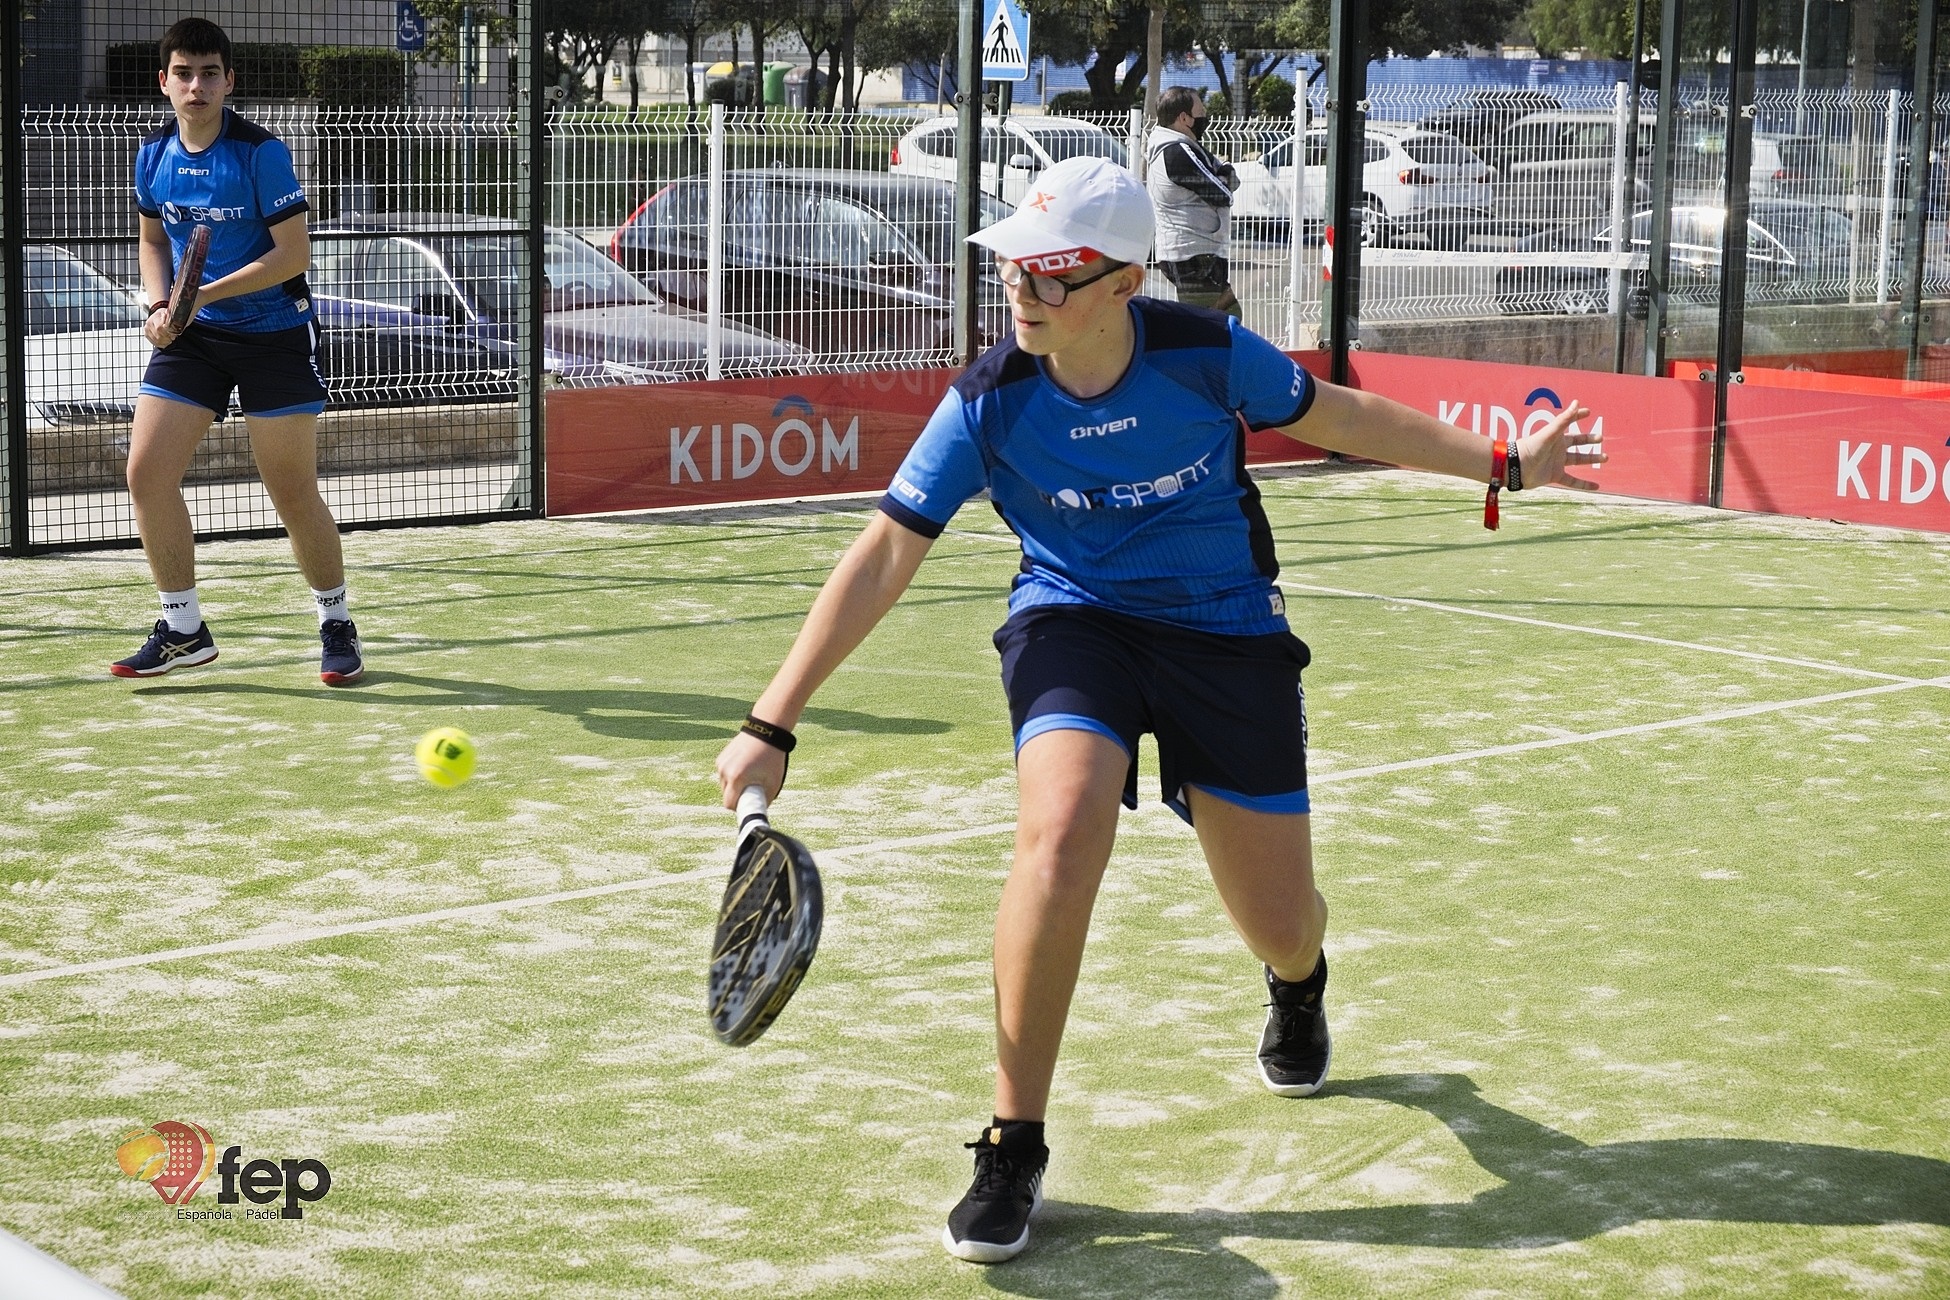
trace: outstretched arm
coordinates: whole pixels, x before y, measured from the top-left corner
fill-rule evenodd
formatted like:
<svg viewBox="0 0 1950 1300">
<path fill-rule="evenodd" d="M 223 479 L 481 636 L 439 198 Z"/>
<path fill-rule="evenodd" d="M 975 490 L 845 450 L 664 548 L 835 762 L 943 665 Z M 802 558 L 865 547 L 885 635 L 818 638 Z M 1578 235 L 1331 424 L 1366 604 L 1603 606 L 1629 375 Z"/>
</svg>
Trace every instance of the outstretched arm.
<svg viewBox="0 0 1950 1300">
<path fill-rule="evenodd" d="M 1332 451 L 1415 469 L 1427 470 L 1487 483 L 1491 474 L 1492 441 L 1470 430 L 1447 424 L 1401 403 L 1370 393 L 1320 382 L 1313 404 L 1299 421 L 1280 429 L 1287 436 Z M 1574 400 L 1550 424 L 1517 442 L 1524 488 L 1552 485 L 1593 491 L 1599 484 L 1571 474 L 1571 469 L 1593 467 L 1606 461 L 1601 432 L 1573 427 L 1592 413 Z"/>
<path fill-rule="evenodd" d="M 931 546 L 932 539 L 908 529 L 884 513 L 878 513 L 850 547 L 820 591 L 783 664 L 751 710 L 754 716 L 789 730 L 795 728 L 810 697 L 865 638 L 905 590 Z M 738 795 L 749 785 L 758 785 L 775 797 L 784 780 L 785 754 L 755 737 L 740 732 L 722 749 L 715 767 L 727 809 L 736 806 Z"/>
</svg>

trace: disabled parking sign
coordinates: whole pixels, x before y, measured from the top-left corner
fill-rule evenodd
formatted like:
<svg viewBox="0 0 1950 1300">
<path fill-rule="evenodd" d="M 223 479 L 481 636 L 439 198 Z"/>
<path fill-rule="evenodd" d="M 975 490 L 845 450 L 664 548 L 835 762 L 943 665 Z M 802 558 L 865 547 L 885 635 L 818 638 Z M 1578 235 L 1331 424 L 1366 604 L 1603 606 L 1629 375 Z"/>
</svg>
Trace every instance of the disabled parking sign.
<svg viewBox="0 0 1950 1300">
<path fill-rule="evenodd" d="M 1029 17 L 1011 0 L 990 0 L 982 41 L 982 75 L 984 80 L 1009 81 L 1026 81 L 1028 77 L 1029 49 Z"/>
</svg>

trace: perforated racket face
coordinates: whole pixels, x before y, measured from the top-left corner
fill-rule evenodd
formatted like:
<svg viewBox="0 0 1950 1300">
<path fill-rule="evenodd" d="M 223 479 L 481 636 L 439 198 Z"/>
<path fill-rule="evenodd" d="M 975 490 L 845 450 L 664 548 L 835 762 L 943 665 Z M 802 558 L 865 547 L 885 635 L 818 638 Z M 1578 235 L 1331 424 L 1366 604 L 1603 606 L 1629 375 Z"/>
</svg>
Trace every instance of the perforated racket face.
<svg viewBox="0 0 1950 1300">
<path fill-rule="evenodd" d="M 816 950 L 823 916 L 822 894 L 816 867 L 805 848 L 790 837 L 761 826 L 742 842 L 721 908 L 709 972 L 708 1009 L 715 1034 L 728 1045 L 744 1046 L 760 1036 L 795 992 Z"/>
<path fill-rule="evenodd" d="M 193 230 L 185 250 L 170 300 L 169 324 L 173 330 L 182 330 L 194 315 L 200 290 L 202 271 L 206 260 L 212 232 L 210 227 L 199 225 Z"/>
</svg>

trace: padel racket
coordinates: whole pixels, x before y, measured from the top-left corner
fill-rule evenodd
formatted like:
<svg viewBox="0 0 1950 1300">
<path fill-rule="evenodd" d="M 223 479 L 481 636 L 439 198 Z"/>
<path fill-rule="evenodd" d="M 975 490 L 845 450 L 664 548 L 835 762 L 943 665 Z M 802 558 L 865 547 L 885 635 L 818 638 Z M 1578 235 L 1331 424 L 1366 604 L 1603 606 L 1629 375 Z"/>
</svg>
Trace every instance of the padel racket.
<svg viewBox="0 0 1950 1300">
<path fill-rule="evenodd" d="M 171 330 L 180 333 L 194 316 L 200 291 L 202 274 L 213 230 L 208 225 L 196 225 L 189 237 L 169 300 L 168 311 L 168 324 Z"/>
<path fill-rule="evenodd" d="M 708 1011 L 715 1035 L 729 1046 L 746 1046 L 761 1036 L 796 991 L 817 949 L 824 914 L 820 877 L 811 855 L 800 842 L 773 829 L 767 816 L 768 801 L 759 786 L 746 787 L 738 801 L 739 829 L 733 870 L 723 898 L 713 944 L 708 982 Z"/>
</svg>

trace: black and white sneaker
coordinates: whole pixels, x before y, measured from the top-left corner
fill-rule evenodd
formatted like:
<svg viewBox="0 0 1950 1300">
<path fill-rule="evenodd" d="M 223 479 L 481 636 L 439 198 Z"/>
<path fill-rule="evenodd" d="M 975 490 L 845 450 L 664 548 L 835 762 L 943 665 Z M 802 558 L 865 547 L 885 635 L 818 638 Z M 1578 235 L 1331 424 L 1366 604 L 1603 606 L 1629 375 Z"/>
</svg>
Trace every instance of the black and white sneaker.
<svg viewBox="0 0 1950 1300">
<path fill-rule="evenodd" d="M 949 1216 L 941 1238 L 945 1249 L 956 1258 L 979 1263 L 995 1263 L 1013 1258 L 1026 1248 L 1029 1238 L 1029 1219 L 1042 1202 L 1041 1187 L 1048 1160 L 1048 1148 L 1040 1141 L 1002 1144 L 1003 1129 L 991 1126 L 978 1141 L 964 1145 L 976 1152 L 972 1186 Z"/>
<path fill-rule="evenodd" d="M 334 619 L 323 623 L 320 628 L 322 651 L 320 675 L 324 683 L 335 686 L 348 684 L 359 679 L 363 673 L 361 646 L 355 625 L 350 620 Z"/>
<path fill-rule="evenodd" d="M 1314 974 L 1302 982 L 1281 981 L 1269 968 L 1264 972 L 1269 993 L 1268 1015 L 1257 1052 L 1262 1080 L 1267 1088 L 1280 1096 L 1301 1097 L 1313 1095 L 1325 1082 L 1332 1049 L 1322 1000 L 1327 976 L 1327 962 L 1323 951 Z"/>
<path fill-rule="evenodd" d="M 162 675 L 176 668 L 202 665 L 218 658 L 218 650 L 206 623 L 201 623 L 193 634 L 173 631 L 166 620 L 159 619 L 142 647 L 133 655 L 110 665 L 110 672 L 115 676 L 125 678 L 142 678 Z"/>
</svg>

